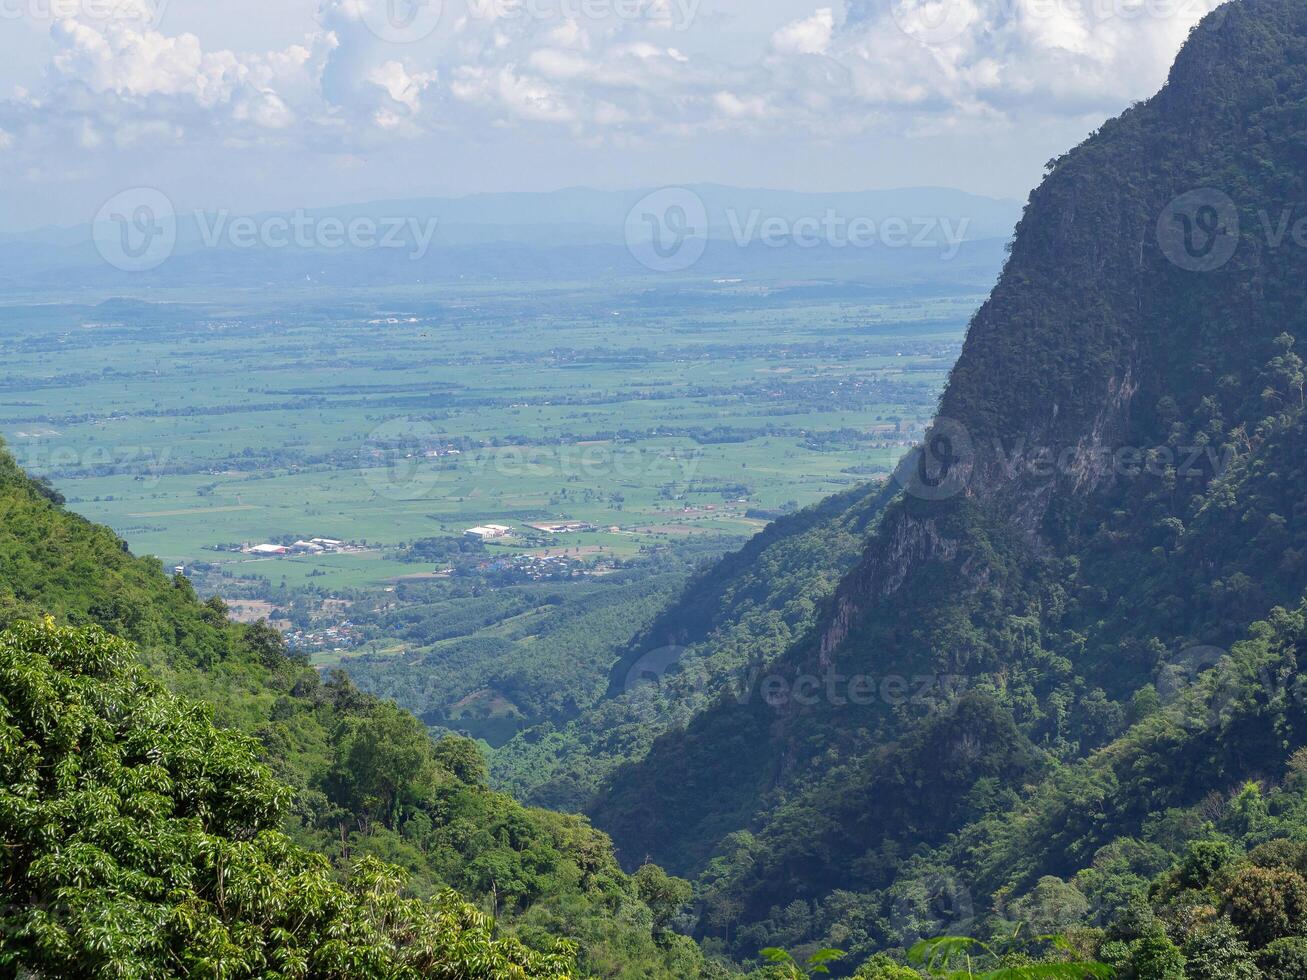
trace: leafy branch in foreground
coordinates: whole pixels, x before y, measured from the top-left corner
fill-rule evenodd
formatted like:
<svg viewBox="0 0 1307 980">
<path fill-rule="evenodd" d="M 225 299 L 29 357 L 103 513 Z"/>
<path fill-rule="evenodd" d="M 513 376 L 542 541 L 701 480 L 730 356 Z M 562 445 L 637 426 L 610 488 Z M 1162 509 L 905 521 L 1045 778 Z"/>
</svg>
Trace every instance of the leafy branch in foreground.
<svg viewBox="0 0 1307 980">
<path fill-rule="evenodd" d="M 1104 963 L 1072 961 L 1032 963 L 1018 966 L 998 966 L 1003 957 L 992 946 L 971 938 L 950 936 L 924 940 L 914 945 L 906 954 L 909 962 L 925 969 L 927 976 L 956 980 L 1086 980 L 1112 977 L 1115 971 Z M 1059 951 L 1069 952 L 1069 946 L 1061 935 L 1034 936 L 1029 942 L 1049 944 Z"/>
<path fill-rule="evenodd" d="M 897 964 L 884 956 L 877 956 L 862 965 L 854 977 L 872 980 L 905 980 L 924 976 L 942 980 L 1109 980 L 1116 972 L 1108 964 L 1068 960 L 1024 963 L 1020 965 L 1002 965 L 1007 956 L 993 946 L 971 938 L 950 936 L 924 940 L 914 945 L 906 954 L 911 968 Z M 845 953 L 836 949 L 821 949 L 801 964 L 790 952 L 777 948 L 765 948 L 759 954 L 777 969 L 784 980 L 798 980 L 830 972 L 826 964 L 843 958 Z M 1059 955 L 1072 956 L 1070 944 L 1061 935 L 1042 935 L 1023 940 L 1019 944 L 1026 947 L 1047 947 Z M 1001 945 L 1014 947 L 1017 943 L 1015 934 Z"/>
<path fill-rule="evenodd" d="M 788 952 L 778 948 L 771 947 L 761 950 L 760 955 L 766 960 L 780 967 L 784 976 L 798 979 L 829 973 L 828 963 L 841 959 L 846 955 L 843 951 L 832 949 L 823 949 L 811 954 L 802 965 Z"/>
</svg>

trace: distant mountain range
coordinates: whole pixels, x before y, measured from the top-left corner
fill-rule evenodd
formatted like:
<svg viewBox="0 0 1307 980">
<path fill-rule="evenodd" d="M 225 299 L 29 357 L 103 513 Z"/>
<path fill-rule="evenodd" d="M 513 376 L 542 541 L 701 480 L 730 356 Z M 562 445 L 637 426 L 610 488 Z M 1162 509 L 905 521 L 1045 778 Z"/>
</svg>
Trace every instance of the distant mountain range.
<svg viewBox="0 0 1307 980">
<path fill-rule="evenodd" d="M 608 192 L 576 187 L 555 192 L 478 194 L 460 198 L 397 199 L 323 208 L 241 214 L 222 211 L 177 212 L 160 192 L 138 187 L 108 201 L 96 220 L 82 226 L 0 234 L 0 291 L 31 291 L 46 288 L 306 285 L 360 286 L 474 279 L 575 279 L 659 275 L 805 277 L 859 281 L 952 278 L 988 286 L 1001 263 L 1002 249 L 1020 215 L 1020 203 L 941 188 L 816 193 L 701 185 Z"/>
</svg>

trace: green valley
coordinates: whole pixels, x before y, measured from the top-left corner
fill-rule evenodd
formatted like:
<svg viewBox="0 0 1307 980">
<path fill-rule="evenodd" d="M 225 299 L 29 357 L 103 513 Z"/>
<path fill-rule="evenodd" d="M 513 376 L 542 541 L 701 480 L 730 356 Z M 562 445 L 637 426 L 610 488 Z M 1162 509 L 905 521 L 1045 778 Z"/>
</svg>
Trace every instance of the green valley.
<svg viewBox="0 0 1307 980">
<path fill-rule="evenodd" d="M 862 193 L 749 191 L 712 184 L 389 201 L 431 236 L 401 264 L 366 248 L 206 242 L 197 217 L 166 227 L 147 203 L 83 227 L 0 237 L 0 356 L 0 977 L 268 977 L 322 980 L 1302 980 L 1307 967 L 1307 12 L 1302 0 L 1233 0 L 1188 12 L 901 2 L 822 8 L 779 27 L 751 22 L 767 53 L 746 67 L 706 68 L 702 50 L 640 42 L 641 27 L 560 26 L 518 62 L 536 22 L 499 23 L 477 62 L 417 73 L 427 49 L 364 2 L 322 10 L 331 37 L 257 63 L 150 32 L 60 22 L 58 72 L 82 71 L 90 97 L 175 97 L 190 53 L 210 101 L 231 105 L 243 150 L 299 125 L 278 74 L 319 57 L 324 88 L 390 100 L 318 113 L 314 125 L 395 130 L 420 140 L 423 101 L 440 95 L 446 134 L 468 125 L 457 105 L 511 103 L 603 161 L 612 150 L 591 123 L 637 132 L 651 113 L 683 135 L 705 113 L 715 136 L 778 124 L 792 143 L 809 114 L 829 113 L 819 146 L 861 138 L 859 116 L 910 102 L 915 123 L 950 104 L 949 124 L 906 135 L 941 167 L 968 126 L 1027 154 L 1034 138 L 1003 123 L 1085 119 L 1085 87 L 1135 92 L 1155 47 L 1178 52 L 1163 83 L 1049 162 L 1006 242 L 1007 202 L 933 187 Z M 915 206 L 971 208 L 983 232 L 949 242 L 885 240 Z M 831 202 L 891 208 L 868 252 L 812 231 L 853 227 Z M 365 204 L 298 214 L 312 229 L 357 222 Z M 730 241 L 740 202 L 753 196 L 760 239 Z M 471 16 L 449 24 L 463 58 L 482 26 Z M 378 44 L 408 48 L 345 83 Z M 632 108 L 634 78 L 676 96 Z M 708 17 L 734 45 L 743 13 Z M 741 96 L 770 78 L 771 98 Z"/>
</svg>

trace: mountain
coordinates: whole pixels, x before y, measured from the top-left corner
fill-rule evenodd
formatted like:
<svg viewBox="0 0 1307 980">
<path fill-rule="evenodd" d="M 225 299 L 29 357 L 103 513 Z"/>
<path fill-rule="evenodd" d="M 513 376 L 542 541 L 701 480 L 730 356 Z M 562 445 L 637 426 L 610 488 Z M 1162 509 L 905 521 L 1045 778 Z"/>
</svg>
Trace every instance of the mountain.
<svg viewBox="0 0 1307 980">
<path fill-rule="evenodd" d="M 930 431 L 887 485 L 864 486 L 785 519 L 701 574 L 615 658 L 606 699 L 569 723 L 520 733 L 494 761 L 497 779 L 536 800 L 562 806 L 586 796 L 587 820 L 526 807 L 490 788 L 479 748 L 464 738 L 431 742 L 415 718 L 291 658 L 270 628 L 229 624 L 223 607 L 60 506 L 57 493 L 0 460 L 0 598 L 0 877 L 8 894 L 0 959 L 15 974 L 106 975 L 215 972 L 220 960 L 249 975 L 730 977 L 715 954 L 750 957 L 771 946 L 864 980 L 940 975 L 916 943 L 973 976 L 972 955 L 1011 977 L 1107 975 L 1069 962 L 1033 964 L 1028 952 L 1100 960 L 1124 980 L 1295 980 L 1307 974 L 1307 375 L 1307 7 L 1298 0 L 1236 0 L 1203 20 L 1180 53 L 1165 88 L 1054 161 L 1026 207 L 997 286 L 974 320 Z M 757 976 L 796 975 L 780 964 Z"/>
<path fill-rule="evenodd" d="M 686 213 L 686 237 L 701 246 L 672 271 L 722 277 L 814 278 L 895 284 L 972 281 L 982 290 L 992 282 L 1020 208 L 1015 203 L 943 188 L 811 193 L 690 184 L 679 188 L 608 191 L 574 188 L 548 193 L 477 194 L 466 197 L 390 200 L 284 212 L 179 211 L 158 191 L 141 187 L 109 206 L 105 217 L 82 226 L 0 234 L 0 289 L 19 295 L 74 283 L 89 289 L 189 287 L 356 286 L 449 282 L 472 278 L 587 280 L 648 275 L 664 266 L 640 259 L 652 233 L 649 221 L 666 221 L 669 236 L 682 227 L 677 216 Z"/>
<path fill-rule="evenodd" d="M 750 679 L 813 627 L 822 604 L 828 600 L 843 575 L 856 565 L 865 535 L 891 494 L 857 489 L 828 498 L 796 514 L 779 517 L 736 552 L 700 571 L 684 588 L 682 598 L 661 612 L 622 649 L 610 672 L 607 697 L 563 726 L 548 724 L 531 728 L 495 753 L 491 769 L 496 784 L 530 803 L 566 811 L 581 810 L 618 765 L 643 756 L 657 737 L 685 724 L 721 693 L 748 690 Z"/>
<path fill-rule="evenodd" d="M 930 433 L 896 476 L 903 493 L 879 511 L 859 557 L 792 643 L 756 658 L 767 666 L 743 691 L 718 683 L 698 708 L 605 777 L 587 810 L 630 860 L 647 856 L 699 881 L 702 935 L 735 947 L 830 942 L 868 951 L 909 944 L 925 923 L 982 931 L 1058 893 L 1083 911 L 1057 924 L 1107 927 L 1119 962 L 1152 954 L 1153 927 L 1121 922 L 1127 890 L 1105 899 L 1101 881 L 1117 866 L 1147 904 L 1149 883 L 1212 834 L 1230 848 L 1229 868 L 1250 868 L 1241 851 L 1298 825 L 1250 831 L 1240 812 L 1274 803 L 1276 818 L 1298 811 L 1303 788 L 1290 761 L 1307 740 L 1302 700 L 1294 696 L 1307 564 L 1303 344 L 1307 337 L 1307 254 L 1288 232 L 1303 225 L 1307 59 L 1307 8 L 1291 0 L 1241 0 L 1205 18 L 1178 56 L 1165 88 L 1054 161 L 1027 205 L 997 287 L 974 319 Z M 1237 888 L 1208 874 L 1196 888 L 1213 911 L 1179 924 L 1175 909 L 1151 910 L 1177 951 L 1220 917 L 1253 952 L 1270 943 L 1241 925 Z M 729 561 L 704 577 L 728 592 L 743 570 Z M 694 595 L 664 619 L 698 621 Z M 1303 915 L 1288 911 L 1289 930 L 1307 928 Z"/>
<path fill-rule="evenodd" d="M 157 560 L 134 557 L 113 533 L 66 511 L 53 488 L 25 476 L 0 447 L 0 878 L 7 901 L 0 915 L 0 968 L 9 976 L 229 975 L 521 977 L 729 977 L 731 972 L 707 961 L 690 940 L 669 930 L 689 896 L 689 887 L 650 865 L 629 876 L 619 869 L 608 839 L 579 817 L 526 808 L 486 786 L 485 763 L 475 743 L 455 737 L 433 742 L 415 717 L 358 690 L 341 674 L 325 678 L 287 652 L 280 635 L 265 624 L 233 624 L 220 600 L 199 601 L 186 578 L 166 576 Z"/>
</svg>

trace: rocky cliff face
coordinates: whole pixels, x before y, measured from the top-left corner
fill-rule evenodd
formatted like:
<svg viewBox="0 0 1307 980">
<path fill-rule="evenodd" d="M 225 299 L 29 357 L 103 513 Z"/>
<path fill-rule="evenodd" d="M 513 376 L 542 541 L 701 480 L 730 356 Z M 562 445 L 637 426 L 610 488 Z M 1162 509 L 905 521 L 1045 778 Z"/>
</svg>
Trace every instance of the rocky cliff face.
<svg viewBox="0 0 1307 980">
<path fill-rule="evenodd" d="M 896 477 L 904 492 L 884 513 L 814 630 L 775 664 L 787 684 L 801 677 L 962 677 L 968 690 L 1008 711 L 1020 736 L 976 749 L 998 779 L 1029 769 L 1016 745 L 1024 737 L 1056 754 L 1087 750 L 1103 731 L 1079 699 L 1125 703 L 1154 677 L 1160 656 L 1189 643 L 1229 643 L 1240 626 L 1307 583 L 1307 556 L 1278 563 L 1273 588 L 1248 585 L 1269 563 L 1248 527 L 1307 528 L 1307 503 L 1270 492 L 1243 500 L 1222 459 L 1232 451 L 1239 471 L 1280 487 L 1256 456 L 1277 424 L 1264 417 L 1302 399 L 1299 367 L 1268 367 L 1283 333 L 1307 342 L 1307 250 L 1267 231 L 1306 219 L 1307 7 L 1298 0 L 1242 0 L 1218 11 L 1196 30 L 1160 95 L 1131 109 L 1054 162 L 1026 208 L 1000 281 L 973 321 L 931 432 Z M 874 887 L 892 861 L 874 854 L 917 845 L 969 810 L 968 786 L 918 790 L 937 819 L 928 827 L 881 805 L 888 765 L 911 769 L 896 753 L 948 709 L 949 697 L 937 690 L 918 701 L 776 698 L 716 704 L 613 781 L 592 812 L 624 849 L 692 871 L 729 814 L 786 856 L 746 874 L 733 894 L 751 907 L 810 888 Z M 747 732 L 747 764 L 734 776 L 726 740 Z M 715 776 L 683 791 L 666 774 L 700 769 Z M 639 825 L 623 814 L 638 804 Z"/>
<path fill-rule="evenodd" d="M 964 545 L 966 521 L 949 520 L 964 508 L 979 509 L 1021 531 L 1036 552 L 1050 549 L 1045 523 L 1051 504 L 1090 499 L 1133 473 L 1124 455 L 1166 445 L 1168 434 L 1136 400 L 1148 381 L 1149 395 L 1186 387 L 1195 373 L 1210 373 L 1183 339 L 1196 331 L 1191 304 L 1173 305 L 1178 292 L 1197 298 L 1209 321 L 1236 323 L 1248 331 L 1249 349 L 1263 350 L 1283 324 L 1260 314 L 1226 286 L 1265 262 L 1267 243 L 1237 217 L 1238 206 L 1224 188 L 1220 165 L 1251 137 L 1249 119 L 1275 97 L 1246 65 L 1300 56 L 1303 10 L 1281 0 L 1253 1 L 1223 6 L 1198 27 L 1178 58 L 1165 88 L 1156 97 L 1110 122 L 1081 146 L 1056 161 L 1043 184 L 1031 196 L 1003 275 L 972 323 L 931 432 L 895 475 L 906 496 L 886 516 L 860 564 L 841 584 L 820 635 L 821 662 L 827 666 L 865 609 L 900 590 L 926 562 L 957 563 L 961 589 L 982 572 Z M 1201 222 L 1210 206 L 1239 244 L 1223 263 L 1224 241 L 1185 240 L 1184 221 Z"/>
</svg>

